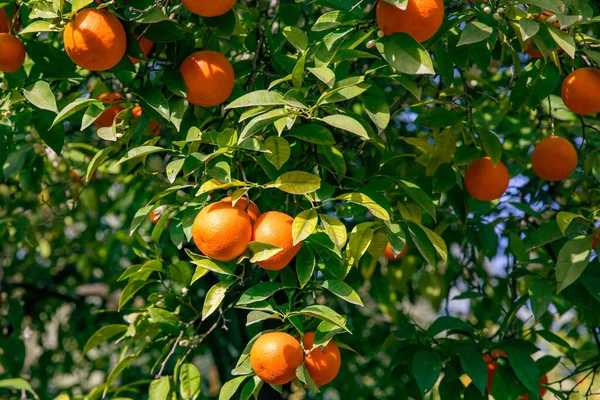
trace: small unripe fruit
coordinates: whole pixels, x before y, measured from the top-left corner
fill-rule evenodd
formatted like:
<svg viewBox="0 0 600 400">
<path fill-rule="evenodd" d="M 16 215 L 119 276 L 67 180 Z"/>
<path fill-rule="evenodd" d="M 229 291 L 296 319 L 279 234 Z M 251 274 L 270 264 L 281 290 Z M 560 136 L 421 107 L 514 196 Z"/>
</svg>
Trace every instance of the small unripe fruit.
<svg viewBox="0 0 600 400">
<path fill-rule="evenodd" d="M 380 38 L 383 38 L 385 34 L 384 33 L 382 30 L 380 30 L 377 32 L 377 36 Z"/>
<path fill-rule="evenodd" d="M 371 48 L 375 46 L 376 41 L 375 40 L 371 40 L 367 42 L 366 47 L 370 49 Z"/>
<path fill-rule="evenodd" d="M 496 12 L 496 13 L 493 14 L 493 18 L 497 21 L 501 20 L 500 19 L 500 14 Z"/>
<path fill-rule="evenodd" d="M 486 14 L 490 14 L 492 11 L 491 7 L 487 6 L 486 7 L 485 6 L 483 10 Z"/>
<path fill-rule="evenodd" d="M 61 22 L 60 20 L 60 25 L 63 26 L 67 25 L 66 24 L 66 23 L 63 19 Z"/>
<path fill-rule="evenodd" d="M 501 14 L 505 12 L 505 9 L 502 7 L 501 7 L 497 9 L 497 12 Z"/>
<path fill-rule="evenodd" d="M 48 27 L 50 29 L 55 29 L 56 27 L 56 25 L 54 24 L 49 24 Z"/>
<path fill-rule="evenodd" d="M 583 18 L 582 15 L 579 15 L 577 19 L 577 21 L 578 23 L 582 22 Z"/>
</svg>

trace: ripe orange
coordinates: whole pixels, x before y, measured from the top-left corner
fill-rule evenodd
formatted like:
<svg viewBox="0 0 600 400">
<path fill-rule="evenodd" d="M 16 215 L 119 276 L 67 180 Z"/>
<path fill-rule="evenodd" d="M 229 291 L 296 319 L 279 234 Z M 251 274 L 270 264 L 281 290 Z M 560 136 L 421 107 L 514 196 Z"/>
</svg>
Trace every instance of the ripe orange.
<svg viewBox="0 0 600 400">
<path fill-rule="evenodd" d="M 408 244 L 406 243 L 403 250 L 397 255 L 395 256 L 391 247 L 389 243 L 388 243 L 384 252 L 383 256 L 389 260 L 395 261 L 400 259 L 404 257 L 406 254 L 408 250 Z"/>
<path fill-rule="evenodd" d="M 205 17 L 213 17 L 225 14 L 233 7 L 237 0 L 214 0 L 210 1 L 202 0 L 183 0 L 182 2 L 185 7 L 191 12 L 198 15 Z"/>
<path fill-rule="evenodd" d="M 6 12 L 4 8 L 0 8 L 0 33 L 9 33 L 9 24 L 10 26 Z"/>
<path fill-rule="evenodd" d="M 494 377 L 496 373 L 498 365 L 497 359 L 501 357 L 506 358 L 507 357 L 506 353 L 502 350 L 494 350 L 483 357 L 484 362 L 486 363 L 488 380 L 487 381 L 487 390 L 490 395 L 491 391 Z"/>
<path fill-rule="evenodd" d="M 539 142 L 536 146 L 531 156 L 531 161 L 533 169 L 536 175 L 544 180 L 551 181 L 559 181 L 568 178 L 577 166 L 578 160 L 577 152 L 574 147 L 567 139 L 557 136 L 553 136 Z"/>
<path fill-rule="evenodd" d="M 120 21 L 112 14 L 106 10 L 92 9 L 87 8 L 79 11 L 73 20 L 66 25 L 63 36 L 65 50 L 74 63 L 83 68 L 93 71 L 103 71 L 114 67 L 124 56 L 126 49 L 126 33 Z"/>
<path fill-rule="evenodd" d="M 467 167 L 464 180 L 465 186 L 468 193 L 474 198 L 483 201 L 489 201 L 500 198 L 507 188 L 509 183 L 510 176 L 507 168 L 501 161 L 494 167 L 493 161 L 488 157 L 483 157 L 474 161 Z"/>
<path fill-rule="evenodd" d="M 291 382 L 295 377 L 296 368 L 302 364 L 304 358 L 304 354 L 298 340 L 289 334 L 282 332 L 269 332 L 260 336 L 253 345 L 250 352 L 250 361 L 253 371 L 264 381 L 270 384 L 282 385 Z"/>
<path fill-rule="evenodd" d="M 3 72 L 10 73 L 18 71 L 23 65 L 26 55 L 26 51 L 24 46 L 18 38 L 8 33 L 0 33 L 0 71 Z"/>
<path fill-rule="evenodd" d="M 261 213 L 259 209 L 253 201 L 250 201 L 248 208 L 247 213 L 253 225 L 257 220 L 260 217 Z M 246 197 L 241 197 L 236 203 L 235 207 L 245 212 L 246 212 Z M 225 202 L 230 204 L 232 203 L 231 196 L 223 198 L 220 202 Z"/>
<path fill-rule="evenodd" d="M 120 94 L 111 92 L 102 94 L 97 98 L 105 104 L 110 104 L 112 106 L 104 110 L 100 116 L 94 121 L 94 125 L 98 128 L 111 127 L 115 118 L 119 113 L 125 109 L 124 107 L 120 105 L 124 100 Z"/>
<path fill-rule="evenodd" d="M 314 332 L 305 332 L 303 342 L 305 350 L 311 351 L 305 358 L 305 364 L 310 376 L 316 385 L 320 387 L 333 381 L 339 372 L 341 364 L 341 358 L 339 349 L 337 345 L 334 341 L 330 341 L 324 348 L 318 347 L 313 349 Z"/>
<path fill-rule="evenodd" d="M 150 221 L 154 224 L 158 223 L 159 219 L 160 221 L 161 216 L 160 214 L 156 212 L 156 209 L 154 212 L 153 210 L 149 216 Z"/>
<path fill-rule="evenodd" d="M 161 127 L 160 126 L 156 121 L 152 120 L 150 122 L 150 134 L 157 136 L 160 134 Z M 137 105 L 139 106 L 135 106 L 132 110 L 132 119 L 138 118 L 139 117 L 143 114 L 143 110 L 141 106 Z"/>
<path fill-rule="evenodd" d="M 221 261 L 230 261 L 241 255 L 246 249 L 252 237 L 252 225 L 249 216 L 241 210 L 233 207 L 229 203 L 217 202 L 204 207 L 195 218 L 192 229 L 192 235 L 195 243 L 202 253 L 210 258 Z"/>
<path fill-rule="evenodd" d="M 575 113 L 581 115 L 587 115 L 594 114 L 600 111 L 600 96 L 597 94 L 600 93 L 600 70 L 593 68 L 588 67 L 577 69 L 567 76 L 563 82 L 561 90 L 562 100 L 569 109 Z"/>
<path fill-rule="evenodd" d="M 547 389 L 543 386 L 540 386 L 540 389 L 539 394 L 540 398 L 544 398 L 542 397 L 547 393 Z M 547 375 L 543 375 L 540 379 L 540 384 L 543 385 L 548 383 L 548 379 Z M 528 400 L 529 398 L 529 393 L 527 393 L 527 394 L 519 399 L 520 400 Z"/>
<path fill-rule="evenodd" d="M 302 246 L 302 241 L 293 247 L 292 228 L 293 218 L 281 212 L 275 211 L 270 211 L 263 214 L 258 218 L 253 227 L 253 241 L 271 244 L 283 248 L 280 252 L 265 260 L 258 263 L 259 266 L 268 270 L 282 270 L 294 258 Z"/>
<path fill-rule="evenodd" d="M 154 46 L 154 42 L 142 36 L 138 40 L 141 49 L 144 55 L 147 57 L 148 55 L 152 50 Z M 129 56 L 128 56 L 131 61 L 133 64 L 137 64 L 141 62 L 142 60 Z"/>
<path fill-rule="evenodd" d="M 405 11 L 383 0 L 379 0 L 376 7 L 376 18 L 380 28 L 386 36 L 398 32 L 403 32 L 410 35 L 419 42 L 423 42 L 429 39 L 439 30 L 444 18 L 444 7 L 443 0 L 410 0 Z"/>
<path fill-rule="evenodd" d="M 188 56 L 183 62 L 180 67 L 180 72 L 187 88 L 187 98 L 190 103 L 200 106 L 206 107 L 219 105 L 227 99 L 233 90 L 235 78 L 233 68 L 231 64 L 223 54 L 212 51 L 199 51 Z"/>
</svg>

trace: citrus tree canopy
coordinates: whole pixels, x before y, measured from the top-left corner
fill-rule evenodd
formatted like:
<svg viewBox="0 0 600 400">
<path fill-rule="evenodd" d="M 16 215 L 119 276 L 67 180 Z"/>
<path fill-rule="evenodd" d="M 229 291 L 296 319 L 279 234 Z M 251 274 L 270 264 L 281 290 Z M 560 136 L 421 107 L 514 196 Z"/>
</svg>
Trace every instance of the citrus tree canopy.
<svg viewBox="0 0 600 400">
<path fill-rule="evenodd" d="M 600 6 L 591 0 L 0 0 L 0 398 L 57 400 L 336 399 L 528 400 L 552 397 L 565 400 L 600 397 L 600 265 L 597 254 L 600 231 Z"/>
</svg>

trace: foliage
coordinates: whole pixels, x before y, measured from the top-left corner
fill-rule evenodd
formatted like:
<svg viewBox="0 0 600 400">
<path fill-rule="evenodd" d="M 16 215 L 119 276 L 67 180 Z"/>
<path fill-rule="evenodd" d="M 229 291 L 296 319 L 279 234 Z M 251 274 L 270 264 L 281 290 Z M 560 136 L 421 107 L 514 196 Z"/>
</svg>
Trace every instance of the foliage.
<svg viewBox="0 0 600 400">
<path fill-rule="evenodd" d="M 487 373 L 482 357 L 492 350 L 504 350 L 491 391 L 495 399 L 537 398 L 542 374 L 550 374 L 548 390 L 559 399 L 582 397 L 598 390 L 593 380 L 600 365 L 599 346 L 600 265 L 593 246 L 600 194 L 600 122 L 594 115 L 579 117 L 567 109 L 560 98 L 560 82 L 571 70 L 588 64 L 600 68 L 600 9 L 591 0 L 538 0 L 446 1 L 443 26 L 432 39 L 420 44 L 404 32 L 379 37 L 373 1 L 335 0 L 241 0 L 225 15 L 205 19 L 189 12 L 178 2 L 163 0 L 114 1 L 97 4 L 87 0 L 34 0 L 24 3 L 2 2 L 13 25 L 17 24 L 29 58 L 19 72 L 2 74 L 0 141 L 0 231 L 2 247 L 0 266 L 0 394 L 12 398 L 100 399 L 287 398 L 409 398 L 486 399 Z M 280 249 L 254 241 L 240 259 L 223 263 L 200 255 L 190 235 L 195 216 L 207 204 L 226 196 L 251 198 L 263 212 L 277 210 L 293 216 L 293 242 L 304 244 L 293 262 L 281 271 L 266 271 L 255 265 Z M 270 387 L 254 376 L 247 354 L 260 332 L 283 329 L 297 336 L 312 330 L 319 345 L 334 340 L 343 352 L 341 372 L 331 384 L 317 389 L 303 366 L 292 385 Z M 127 34 L 127 55 L 144 60 L 136 65 L 126 56 L 111 71 L 93 72 L 76 67 L 64 51 L 61 31 L 78 9 L 101 7 L 118 16 Z M 237 80 L 228 101 L 216 108 L 190 105 L 178 66 L 190 54 L 200 49 L 217 51 L 229 57 Z M 533 172 L 528 158 L 533 145 L 555 133 L 577 144 L 579 168 L 564 182 L 543 182 Z M 462 177 L 468 163 L 484 155 L 506 164 L 512 177 L 509 189 L 499 201 L 479 202 L 466 193 Z M 96 128 L 93 123 L 107 106 L 96 98 L 107 91 L 124 94 L 123 109 L 110 127 Z M 408 254 L 397 262 L 382 257 L 388 242 L 397 255 L 408 245 Z M 146 58 L 136 39 L 142 34 L 157 44 Z M 524 53 L 531 40 L 545 55 L 538 60 Z M 554 13 L 560 25 L 535 17 L 547 10 Z M 150 134 L 152 120 L 161 126 L 159 136 Z M 144 114 L 133 119 L 132 108 L 140 104 Z M 408 1 L 387 1 L 403 8 Z"/>
</svg>

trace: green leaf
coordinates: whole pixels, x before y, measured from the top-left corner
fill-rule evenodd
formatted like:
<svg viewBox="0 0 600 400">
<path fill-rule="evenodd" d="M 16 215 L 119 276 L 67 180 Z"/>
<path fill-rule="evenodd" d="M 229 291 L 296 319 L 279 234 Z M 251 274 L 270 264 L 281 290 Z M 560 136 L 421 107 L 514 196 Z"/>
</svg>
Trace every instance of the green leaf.
<svg viewBox="0 0 600 400">
<path fill-rule="evenodd" d="M 429 335 L 433 337 L 444 331 L 457 331 L 461 332 L 466 333 L 471 336 L 474 334 L 473 328 L 464 321 L 458 318 L 454 317 L 447 316 L 443 316 L 437 318 L 429 328 L 427 332 Z"/>
<path fill-rule="evenodd" d="M 352 203 L 359 204 L 367 208 L 372 215 L 380 219 L 385 221 L 389 221 L 390 219 L 388 212 L 382 207 L 368 196 L 362 193 L 347 193 L 336 197 L 332 200 L 340 200 L 347 201 Z"/>
<path fill-rule="evenodd" d="M 486 365 L 482 358 L 481 354 L 476 350 L 475 346 L 469 343 L 466 343 L 460 347 L 458 353 L 461 365 L 465 373 L 470 377 L 477 388 L 482 394 L 486 394 L 486 389 L 488 378 Z"/>
<path fill-rule="evenodd" d="M 62 30 L 56 26 L 50 27 L 52 22 L 48 21 L 34 21 L 21 31 L 20 30 L 19 35 L 31 33 L 44 32 L 59 32 Z"/>
<path fill-rule="evenodd" d="M 308 37 L 306 33 L 302 30 L 298 28 L 291 26 L 286 26 L 282 32 L 285 38 L 296 48 L 301 51 L 305 51 L 308 46 Z"/>
<path fill-rule="evenodd" d="M 369 139 L 369 135 L 365 129 L 358 121 L 351 117 L 344 115 L 338 114 L 340 115 L 330 115 L 320 119 L 322 121 L 333 127 L 351 132 L 364 139 L 367 140 Z"/>
<path fill-rule="evenodd" d="M 386 99 L 385 92 L 375 85 L 371 85 L 369 89 L 362 95 L 363 104 L 368 115 L 378 129 L 381 133 L 388 125 L 390 121 L 390 109 Z"/>
<path fill-rule="evenodd" d="M 86 182 L 89 182 L 92 177 L 93 177 L 94 173 L 104 161 L 109 154 L 112 150 L 112 147 L 108 147 L 103 149 L 96 153 L 90 162 L 87 169 L 86 176 Z"/>
<path fill-rule="evenodd" d="M 309 281 L 313 274 L 316 263 L 315 256 L 313 252 L 310 248 L 306 246 L 302 246 L 299 251 L 297 255 L 295 260 L 296 266 L 296 271 L 300 285 L 300 288 L 304 288 Z"/>
<path fill-rule="evenodd" d="M 29 382 L 21 378 L 11 378 L 9 379 L 4 379 L 0 380 L 0 388 L 6 388 L 20 390 L 24 390 L 30 393 L 37 400 L 39 400 L 39 397 L 35 391 L 34 391 Z"/>
<path fill-rule="evenodd" d="M 292 83 L 296 89 L 302 89 L 303 80 L 305 69 L 305 65 L 308 52 L 305 52 L 300 58 L 296 64 L 292 72 Z"/>
<path fill-rule="evenodd" d="M 573 38 L 569 33 L 559 29 L 550 24 L 546 24 L 546 26 L 550 35 L 557 44 L 573 59 L 575 58 L 576 46 L 575 42 Z"/>
<path fill-rule="evenodd" d="M 350 262 L 353 264 L 357 265 L 371 243 L 374 232 L 372 228 L 373 222 L 365 222 L 355 226 L 352 230 L 349 236 L 348 246 L 346 248 L 346 253 Z"/>
<path fill-rule="evenodd" d="M 239 387 L 250 375 L 243 376 L 237 377 L 227 382 L 223 385 L 219 394 L 219 400 L 230 400 L 237 391 Z"/>
<path fill-rule="evenodd" d="M 316 210 L 311 208 L 300 213 L 295 217 L 292 226 L 292 231 L 293 245 L 295 246 L 306 238 L 313 233 L 317 225 L 318 221 L 318 214 Z"/>
<path fill-rule="evenodd" d="M 183 167 L 185 160 L 185 158 L 181 158 L 170 162 L 169 163 L 166 167 L 166 172 L 167 178 L 170 183 L 174 183 L 177 177 L 177 176 Z"/>
<path fill-rule="evenodd" d="M 436 252 L 440 257 L 445 264 L 447 264 L 448 260 L 447 250 L 447 246 L 445 242 L 437 233 L 422 225 L 418 224 L 434 247 Z"/>
<path fill-rule="evenodd" d="M 44 81 L 38 81 L 23 91 L 23 92 L 28 101 L 37 107 L 46 110 L 58 113 L 58 110 L 55 97 L 48 83 Z"/>
<path fill-rule="evenodd" d="M 510 364 L 515 373 L 518 378 L 531 393 L 538 393 L 540 388 L 540 374 L 537 366 L 529 354 L 521 350 L 511 346 L 506 346 L 505 349 Z"/>
<path fill-rule="evenodd" d="M 457 46 L 466 45 L 483 41 L 489 37 L 493 31 L 493 29 L 483 23 L 479 22 L 469 22 L 464 29 L 461 34 L 460 39 Z"/>
<path fill-rule="evenodd" d="M 415 353 L 412 363 L 412 369 L 413 375 L 421 392 L 425 393 L 431 389 L 436 382 L 442 370 L 442 364 L 439 356 L 436 351 L 429 348 L 424 348 Z"/>
<path fill-rule="evenodd" d="M 564 235 L 562 236 L 566 235 L 566 231 L 568 227 L 572 221 L 578 218 L 584 218 L 582 215 L 563 211 L 560 211 L 556 216 L 556 220 L 561 232 Z"/>
<path fill-rule="evenodd" d="M 333 88 L 335 81 L 336 77 L 334 72 L 330 69 L 326 67 L 317 67 L 315 68 L 308 68 L 309 72 L 310 72 L 321 81 L 327 85 L 328 87 Z"/>
<path fill-rule="evenodd" d="M 270 136 L 265 142 L 265 146 L 268 151 L 265 155 L 265 158 L 279 170 L 288 160 L 291 154 L 291 149 L 289 143 L 283 138 L 276 136 Z"/>
<path fill-rule="evenodd" d="M 50 128 L 54 127 L 56 125 L 72 115 L 88 107 L 89 105 L 94 104 L 100 105 L 103 103 L 96 99 L 84 98 L 79 98 L 74 101 L 70 103 L 61 110 L 56 117 L 53 122 Z"/>
<path fill-rule="evenodd" d="M 316 305 L 311 305 L 297 312 L 293 312 L 289 315 L 294 315 L 299 314 L 311 316 L 323 320 L 328 321 L 343 329 L 349 333 L 351 333 L 346 326 L 346 322 L 345 318 L 340 315 L 336 312 L 330 308 L 326 306 L 315 304 Z"/>
<path fill-rule="evenodd" d="M 278 319 L 279 315 L 272 312 L 269 312 L 257 310 L 258 311 L 252 311 L 248 313 L 247 318 L 246 326 L 249 326 L 256 323 L 269 319 Z"/>
<path fill-rule="evenodd" d="M 211 315 L 219 306 L 223 300 L 225 296 L 227 289 L 237 281 L 232 278 L 228 278 L 211 287 L 207 293 L 205 299 L 202 311 L 202 319 L 203 321 Z"/>
<path fill-rule="evenodd" d="M 120 297 L 119 301 L 119 305 L 118 309 L 120 310 L 128 301 L 132 299 L 135 294 L 145 286 L 150 283 L 153 283 L 154 281 L 135 280 L 128 283 L 123 290 Z"/>
<path fill-rule="evenodd" d="M 265 300 L 271 296 L 278 291 L 283 289 L 284 285 L 279 282 L 262 282 L 257 284 L 253 286 L 249 289 L 244 292 L 238 301 L 236 305 L 245 305 L 253 303 L 258 301 Z"/>
<path fill-rule="evenodd" d="M 238 266 L 238 265 L 232 262 L 225 262 L 209 259 L 203 256 L 197 255 L 186 249 L 186 253 L 192 258 L 192 263 L 204 269 L 218 273 L 227 275 L 231 276 L 235 276 L 235 272 Z"/>
<path fill-rule="evenodd" d="M 112 386 L 115 381 L 128 366 L 137 358 L 138 354 L 132 354 L 120 360 L 113 370 L 112 370 L 107 379 L 106 382 L 103 393 L 103 397 L 105 397 L 108 391 Z"/>
<path fill-rule="evenodd" d="M 147 155 L 163 151 L 165 151 L 165 149 L 161 147 L 155 146 L 141 146 L 132 149 L 127 152 L 124 157 L 119 160 L 115 165 L 116 166 L 128 161 L 139 158 L 147 156 Z"/>
<path fill-rule="evenodd" d="M 72 2 L 71 13 L 75 13 L 81 9 L 82 9 L 93 2 L 93 0 L 73 0 Z"/>
<path fill-rule="evenodd" d="M 363 304 L 360 298 L 353 288 L 344 282 L 339 280 L 327 280 L 320 285 L 337 296 L 345 300 L 346 301 L 356 305 L 363 306 Z"/>
<path fill-rule="evenodd" d="M 479 129 L 478 132 L 484 149 L 488 155 L 492 160 L 495 167 L 501 159 L 503 150 L 502 145 L 499 139 L 495 134 L 490 131 L 486 129 Z"/>
<path fill-rule="evenodd" d="M 244 95 L 238 98 L 226 106 L 225 109 L 230 109 L 243 107 L 266 106 L 275 106 L 283 104 L 281 94 L 273 91 L 263 90 L 259 90 Z"/>
<path fill-rule="evenodd" d="M 541 279 L 536 279 L 530 285 L 529 289 L 531 308 L 536 320 L 540 320 L 547 310 L 552 300 L 553 291 L 551 283 L 549 280 Z"/>
<path fill-rule="evenodd" d="M 305 363 L 302 363 L 301 365 L 297 367 L 296 371 L 296 375 L 298 379 L 308 387 L 309 391 L 313 392 L 314 393 L 320 393 L 320 391 L 312 379 L 306 367 Z"/>
<path fill-rule="evenodd" d="M 166 376 L 161 377 L 161 378 L 154 380 L 150 383 L 148 394 L 148 400 L 167 400 L 171 389 L 170 381 L 170 377 Z"/>
<path fill-rule="evenodd" d="M 254 118 L 247 124 L 241 133 L 238 140 L 238 144 L 242 143 L 245 140 L 269 125 L 285 116 L 286 116 L 290 113 L 283 108 L 279 108 L 274 110 L 269 111 Z"/>
<path fill-rule="evenodd" d="M 441 107 L 429 107 L 420 112 L 415 122 L 417 124 L 433 128 L 442 128 L 456 125 L 460 120 L 457 114 L 454 112 Z"/>
<path fill-rule="evenodd" d="M 321 221 L 326 232 L 329 237 L 339 250 L 343 248 L 346 243 L 347 239 L 347 230 L 345 225 L 338 219 L 329 215 L 321 214 L 320 217 Z"/>
<path fill-rule="evenodd" d="M 330 130 L 323 126 L 318 124 L 307 124 L 295 127 L 286 134 L 289 136 L 294 137 L 303 141 L 320 145 L 331 145 L 335 144 L 335 141 L 333 135 Z"/>
<path fill-rule="evenodd" d="M 593 236 L 578 236 L 564 244 L 558 255 L 556 266 L 556 277 L 558 285 L 557 290 L 559 293 L 578 279 L 588 265 L 591 253 Z"/>
<path fill-rule="evenodd" d="M 435 221 L 436 219 L 436 207 L 431 198 L 419 187 L 413 183 L 408 181 L 403 180 L 399 180 L 400 187 L 406 194 L 409 197 L 423 208 Z"/>
<path fill-rule="evenodd" d="M 167 310 L 154 307 L 148 308 L 148 313 L 152 321 L 159 326 L 165 331 L 172 334 L 177 334 L 181 328 L 182 325 L 178 317 L 173 313 Z"/>
<path fill-rule="evenodd" d="M 185 363 L 180 367 L 179 374 L 179 393 L 182 399 L 183 400 L 192 400 L 196 399 L 200 396 L 201 392 L 201 376 L 199 371 L 193 364 L 189 363 Z"/>
<path fill-rule="evenodd" d="M 292 172 L 287 172 L 278 177 L 275 182 L 270 185 L 279 189 L 287 193 L 300 195 L 313 192 L 319 189 L 321 185 L 321 180 L 318 176 L 302 171 L 290 171 Z"/>
<path fill-rule="evenodd" d="M 282 251 L 282 248 L 268 243 L 254 242 L 250 242 L 248 245 L 248 249 L 251 255 L 250 262 L 255 263 L 266 260 L 270 258 L 281 251 Z"/>
<path fill-rule="evenodd" d="M 320 16 L 312 27 L 312 31 L 321 31 L 333 29 L 341 26 L 348 25 L 354 25 L 358 20 L 354 15 L 346 11 L 342 10 L 336 10 L 324 14 Z"/>
<path fill-rule="evenodd" d="M 379 40 L 376 45 L 379 52 L 390 65 L 394 69 L 401 73 L 414 75 L 423 74 L 435 74 L 432 61 L 429 54 L 425 48 L 411 36 L 405 33 L 395 33 Z"/>
<path fill-rule="evenodd" d="M 82 353 L 82 357 L 86 354 L 93 348 L 94 348 L 105 341 L 118 334 L 127 330 L 127 325 L 119 324 L 115 324 L 111 325 L 107 325 L 101 328 L 94 333 L 88 340 L 84 347 Z"/>
<path fill-rule="evenodd" d="M 519 21 L 519 25 L 521 29 L 521 38 L 523 41 L 527 41 L 538 33 L 540 27 L 539 23 L 531 19 L 527 18 L 521 18 Z"/>
</svg>

